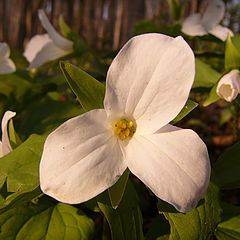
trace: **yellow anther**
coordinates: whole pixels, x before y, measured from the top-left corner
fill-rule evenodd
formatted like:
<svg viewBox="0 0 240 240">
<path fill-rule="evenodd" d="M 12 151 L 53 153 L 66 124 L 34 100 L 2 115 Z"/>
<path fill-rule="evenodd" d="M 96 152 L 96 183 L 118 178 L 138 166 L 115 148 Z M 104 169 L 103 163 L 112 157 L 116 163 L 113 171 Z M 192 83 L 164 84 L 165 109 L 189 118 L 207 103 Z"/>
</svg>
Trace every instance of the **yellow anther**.
<svg viewBox="0 0 240 240">
<path fill-rule="evenodd" d="M 132 121 L 129 121 L 125 119 L 122 119 L 114 123 L 114 131 L 117 136 L 122 140 L 127 139 L 125 138 L 131 137 L 133 136 L 136 130 L 136 128 L 133 123 Z"/>
</svg>

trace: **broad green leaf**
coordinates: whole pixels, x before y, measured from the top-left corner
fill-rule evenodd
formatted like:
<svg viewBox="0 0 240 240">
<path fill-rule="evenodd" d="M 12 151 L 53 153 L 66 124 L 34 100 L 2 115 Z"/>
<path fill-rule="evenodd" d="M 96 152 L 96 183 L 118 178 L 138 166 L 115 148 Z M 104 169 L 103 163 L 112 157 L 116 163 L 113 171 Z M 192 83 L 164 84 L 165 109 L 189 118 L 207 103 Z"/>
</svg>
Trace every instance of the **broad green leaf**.
<svg viewBox="0 0 240 240">
<path fill-rule="evenodd" d="M 137 194 L 133 186 L 130 181 L 128 181 L 125 192 L 121 201 L 117 209 L 113 209 L 107 192 L 100 195 L 98 199 L 98 204 L 100 209 L 103 213 L 109 224 L 111 230 L 112 240 L 140 240 L 144 239 L 142 229 L 142 217 L 141 212 L 139 207 Z"/>
<path fill-rule="evenodd" d="M 3 186 L 6 180 L 7 186 L 7 190 L 8 194 L 0 201 L 0 208 L 7 206 L 12 201 L 21 194 L 32 191 L 38 187 L 39 183 L 39 178 L 38 174 L 39 170 L 39 162 L 41 157 L 43 145 L 46 137 L 47 136 L 31 135 L 28 139 L 13 151 L 6 155 L 0 159 L 0 186 Z"/>
<path fill-rule="evenodd" d="M 216 92 L 217 86 L 217 84 L 215 84 L 211 90 L 207 98 L 203 103 L 203 106 L 206 107 L 211 104 L 219 100 L 220 99 Z"/>
<path fill-rule="evenodd" d="M 209 88 L 213 87 L 217 82 L 221 76 L 221 74 L 216 71 L 207 64 L 200 60 L 201 59 L 196 58 L 195 60 L 196 66 L 196 70 L 195 79 L 192 88 L 196 88 L 200 87 Z"/>
<path fill-rule="evenodd" d="M 236 48 L 231 39 L 230 34 L 228 34 L 228 37 L 226 42 L 225 51 L 225 70 L 228 71 L 232 69 L 238 69 L 240 66 L 240 51 Z"/>
<path fill-rule="evenodd" d="M 11 119 L 9 123 L 8 130 L 9 137 L 12 148 L 14 149 L 22 143 L 22 142 L 15 130 L 12 119 Z"/>
<path fill-rule="evenodd" d="M 170 227 L 168 221 L 164 218 L 163 214 L 161 214 L 155 218 L 150 224 L 148 232 L 146 234 L 145 239 L 148 240 L 168 240 L 169 238 L 170 231 Z"/>
<path fill-rule="evenodd" d="M 239 159 L 240 153 L 240 142 L 237 142 L 219 157 L 214 166 L 215 173 L 217 180 L 218 185 L 222 188 L 227 189 L 232 189 L 239 188 L 240 186 L 240 163 Z"/>
<path fill-rule="evenodd" d="M 220 221 L 221 209 L 219 202 L 218 195 L 219 190 L 218 190 L 217 186 L 210 182 L 204 201 L 200 202 L 198 207 L 190 212 L 185 214 L 176 212 L 177 211 L 170 208 L 166 208 L 164 209 L 161 201 L 158 205 L 159 209 L 164 215 L 169 222 L 171 227 L 170 237 L 169 240 L 206 240 L 211 239 L 213 235 L 217 225 Z"/>
<path fill-rule="evenodd" d="M 60 62 L 60 66 L 63 73 L 65 77 L 71 88 L 77 97 L 77 98 L 81 104 L 85 111 L 90 111 L 88 110 L 103 108 L 103 103 L 105 91 L 105 89 L 104 85 L 99 82 L 95 79 L 79 68 L 69 63 L 65 62 Z"/>
<path fill-rule="evenodd" d="M 173 122 L 170 123 L 174 124 L 181 120 L 183 118 L 188 114 L 194 109 L 198 106 L 198 103 L 195 102 L 189 99 L 188 98 L 187 102 L 181 111 L 175 119 L 171 121 Z"/>
<path fill-rule="evenodd" d="M 218 240 L 239 240 L 240 238 L 240 207 L 238 206 L 234 206 L 226 203 L 222 205 L 223 207 L 223 211 L 222 222 L 218 224 L 215 234 Z"/>
<path fill-rule="evenodd" d="M 22 114 L 21 125 L 19 130 L 19 134 L 24 136 L 28 136 L 32 133 L 43 134 L 52 131 L 62 123 L 72 117 L 74 117 L 83 113 L 83 110 L 79 104 L 74 104 L 69 102 L 59 101 L 54 100 L 47 97 L 35 102 L 26 107 Z"/>
<path fill-rule="evenodd" d="M 4 213 L 0 215 L 0 227 L 1 225 L 0 239 L 17 240 L 71 240 L 69 239 L 76 240 L 74 239 L 88 240 L 93 239 L 94 225 L 93 221 L 89 218 L 80 210 L 72 206 L 66 204 L 60 203 L 56 205 L 49 201 L 43 201 L 41 200 L 36 204 L 29 203 L 20 207 L 10 209 Z"/>
<path fill-rule="evenodd" d="M 128 169 L 126 169 L 122 176 L 119 179 L 112 187 L 108 189 L 109 197 L 113 208 L 116 209 L 118 206 L 123 196 L 126 186 L 128 180 L 129 174 L 130 173 Z"/>
</svg>

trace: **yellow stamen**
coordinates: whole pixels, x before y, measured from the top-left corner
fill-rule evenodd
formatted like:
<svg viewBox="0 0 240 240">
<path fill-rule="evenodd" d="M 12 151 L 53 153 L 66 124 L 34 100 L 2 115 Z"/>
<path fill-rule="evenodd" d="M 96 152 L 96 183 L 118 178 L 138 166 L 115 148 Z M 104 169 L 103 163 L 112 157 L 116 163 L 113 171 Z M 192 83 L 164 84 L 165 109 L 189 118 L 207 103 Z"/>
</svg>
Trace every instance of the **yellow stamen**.
<svg viewBox="0 0 240 240">
<path fill-rule="evenodd" d="M 125 139 L 133 136 L 136 130 L 136 128 L 133 123 L 132 121 L 129 121 L 125 119 L 122 119 L 114 123 L 114 131 L 117 136 L 122 140 L 124 140 Z"/>
</svg>

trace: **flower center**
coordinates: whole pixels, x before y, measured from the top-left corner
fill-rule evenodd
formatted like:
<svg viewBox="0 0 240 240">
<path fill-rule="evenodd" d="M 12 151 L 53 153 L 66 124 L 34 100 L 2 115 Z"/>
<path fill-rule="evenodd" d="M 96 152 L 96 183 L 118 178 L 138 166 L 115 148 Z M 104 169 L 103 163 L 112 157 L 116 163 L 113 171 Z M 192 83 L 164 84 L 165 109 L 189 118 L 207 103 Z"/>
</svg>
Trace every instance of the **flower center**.
<svg viewBox="0 0 240 240">
<path fill-rule="evenodd" d="M 129 137 L 132 137 L 136 131 L 136 127 L 134 125 L 132 121 L 129 121 L 125 119 L 122 119 L 114 123 L 114 130 L 116 135 L 122 140 L 123 140 Z"/>
</svg>

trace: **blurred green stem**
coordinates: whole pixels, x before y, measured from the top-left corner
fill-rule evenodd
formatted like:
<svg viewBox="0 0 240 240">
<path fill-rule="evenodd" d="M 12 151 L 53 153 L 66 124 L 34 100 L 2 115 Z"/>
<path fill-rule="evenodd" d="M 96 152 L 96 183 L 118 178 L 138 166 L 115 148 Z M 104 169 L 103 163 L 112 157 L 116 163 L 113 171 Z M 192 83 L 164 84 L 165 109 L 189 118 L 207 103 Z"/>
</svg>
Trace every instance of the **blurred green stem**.
<svg viewBox="0 0 240 240">
<path fill-rule="evenodd" d="M 239 137 L 239 129 L 238 124 L 239 120 L 238 119 L 239 111 L 239 107 L 238 103 L 234 102 L 233 105 L 233 127 L 232 125 L 233 129 L 233 141 L 234 143 L 238 141 Z"/>
</svg>

